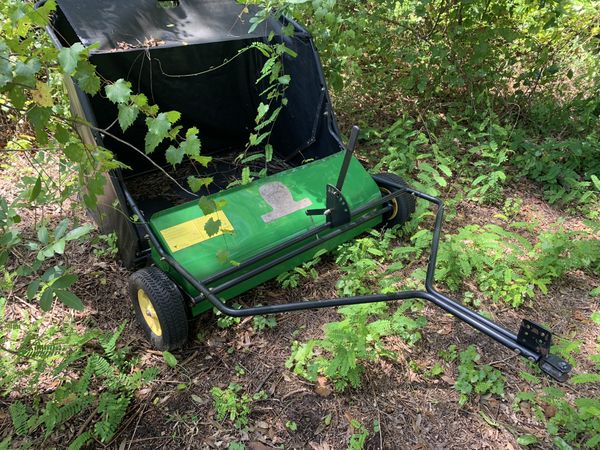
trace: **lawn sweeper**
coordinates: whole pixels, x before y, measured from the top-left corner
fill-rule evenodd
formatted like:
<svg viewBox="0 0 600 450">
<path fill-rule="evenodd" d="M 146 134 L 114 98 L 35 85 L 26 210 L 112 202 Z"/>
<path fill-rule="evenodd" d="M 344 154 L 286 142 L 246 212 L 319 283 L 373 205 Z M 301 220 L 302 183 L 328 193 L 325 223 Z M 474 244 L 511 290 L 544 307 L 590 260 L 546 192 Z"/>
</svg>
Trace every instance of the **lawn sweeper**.
<svg viewBox="0 0 600 450">
<path fill-rule="evenodd" d="M 430 302 L 520 355 L 538 363 L 542 370 L 556 379 L 565 380 L 571 368 L 567 362 L 549 353 L 552 333 L 529 320 L 524 320 L 517 334 L 438 292 L 434 286 L 436 262 L 444 211 L 443 201 L 411 188 L 395 174 L 369 174 L 353 154 L 359 131 L 353 127 L 348 144 L 342 143 L 318 54 L 308 31 L 288 17 L 264 14 L 259 26 L 251 26 L 259 9 L 230 0 L 183 0 L 165 3 L 154 0 L 60 0 L 47 33 L 59 49 L 77 44 L 94 45 L 88 58 L 106 83 L 124 79 L 163 111 L 180 111 L 182 129 L 197 128 L 202 144 L 202 154 L 213 158 L 207 168 L 200 165 L 174 167 L 165 160 L 165 143 L 148 155 L 143 152 L 147 128 L 141 116 L 124 132 L 115 125 L 118 109 L 104 94 L 87 95 L 71 76 L 65 80 L 73 114 L 83 120 L 78 131 L 84 143 L 109 149 L 125 167 L 107 172 L 105 188 L 92 215 L 103 233 L 114 232 L 118 238 L 119 255 L 126 267 L 138 270 L 130 277 L 129 288 L 137 319 L 154 347 L 163 350 L 178 348 L 187 341 L 190 319 L 213 308 L 228 316 L 243 317 L 376 302 L 393 302 L 416 298 Z M 329 299 L 288 301 L 236 309 L 228 301 L 267 281 L 375 227 L 404 224 L 414 211 L 416 200 L 433 204 L 436 210 L 424 289 Z M 256 126 L 257 109 L 265 100 L 268 82 L 262 75 L 266 56 L 252 47 L 257 43 L 286 45 L 278 61 L 286 78 L 285 99 L 280 98 L 280 112 L 269 128 L 268 140 L 253 146 L 258 155 L 272 152 L 266 172 L 248 183 L 231 186 L 243 173 L 238 155 L 247 153 L 249 138 Z M 213 180 L 194 193 L 183 186 L 190 173 Z"/>
</svg>

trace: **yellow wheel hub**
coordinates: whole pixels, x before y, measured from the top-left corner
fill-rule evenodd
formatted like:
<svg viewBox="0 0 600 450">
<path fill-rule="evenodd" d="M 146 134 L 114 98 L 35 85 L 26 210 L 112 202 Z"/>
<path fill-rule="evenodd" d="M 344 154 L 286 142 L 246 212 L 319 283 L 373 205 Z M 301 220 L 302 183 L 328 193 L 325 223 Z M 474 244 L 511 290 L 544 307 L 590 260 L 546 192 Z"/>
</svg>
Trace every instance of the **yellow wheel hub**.
<svg viewBox="0 0 600 450">
<path fill-rule="evenodd" d="M 391 201 L 392 207 L 392 211 L 391 215 L 387 218 L 388 221 L 392 220 L 397 216 L 398 212 L 398 205 L 397 198 L 395 198 Z M 382 192 L 386 195 L 391 194 L 391 191 L 385 188 L 381 187 L 380 188 L 381 192 Z"/>
<path fill-rule="evenodd" d="M 162 336 L 162 331 L 160 323 L 154 307 L 150 299 L 146 293 L 143 289 L 139 289 L 137 294 L 139 306 L 143 317 L 146 323 L 153 333 L 158 336 Z"/>
</svg>

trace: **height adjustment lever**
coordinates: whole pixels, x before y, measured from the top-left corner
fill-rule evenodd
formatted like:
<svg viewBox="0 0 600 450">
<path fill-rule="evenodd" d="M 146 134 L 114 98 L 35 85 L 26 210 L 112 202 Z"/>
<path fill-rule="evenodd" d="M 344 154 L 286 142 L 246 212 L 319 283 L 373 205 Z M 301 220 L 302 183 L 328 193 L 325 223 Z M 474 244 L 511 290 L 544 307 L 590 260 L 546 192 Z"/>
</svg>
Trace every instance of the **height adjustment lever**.
<svg viewBox="0 0 600 450">
<path fill-rule="evenodd" d="M 356 125 L 352 127 L 350 138 L 346 149 L 344 159 L 340 171 L 336 185 L 336 189 L 341 192 L 343 188 L 344 183 L 354 150 L 358 139 L 360 128 Z"/>
<path fill-rule="evenodd" d="M 359 134 L 360 130 L 358 126 L 353 126 L 348 144 L 345 149 L 345 153 L 341 168 L 339 173 L 337 182 L 335 186 L 328 184 L 326 188 L 326 208 L 322 209 L 312 209 L 305 211 L 308 216 L 325 215 L 328 223 L 333 227 L 341 226 L 350 222 L 351 218 L 350 209 L 348 204 L 342 193 L 342 190 Z"/>
</svg>

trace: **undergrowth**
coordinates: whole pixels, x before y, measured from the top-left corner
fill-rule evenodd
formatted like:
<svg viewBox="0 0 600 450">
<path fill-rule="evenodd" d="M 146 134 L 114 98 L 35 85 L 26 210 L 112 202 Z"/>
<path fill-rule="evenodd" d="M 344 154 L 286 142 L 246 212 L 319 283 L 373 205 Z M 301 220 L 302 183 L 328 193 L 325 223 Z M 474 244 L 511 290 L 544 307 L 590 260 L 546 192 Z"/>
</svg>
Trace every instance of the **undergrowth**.
<svg viewBox="0 0 600 450">
<path fill-rule="evenodd" d="M 3 374 L 0 386 L 6 395 L 11 397 L 9 409 L 12 426 L 0 448 L 19 448 L 44 447 L 57 442 L 68 445 L 69 450 L 82 448 L 93 439 L 106 444 L 111 441 L 127 412 L 136 391 L 153 380 L 159 372 L 156 368 L 139 368 L 139 358 L 131 358 L 129 347 L 117 346 L 124 327 L 123 323 L 113 334 L 90 330 L 81 335 L 70 325 L 46 330 L 45 342 L 37 344 L 37 334 L 43 321 L 38 320 L 22 337 L 13 331 L 19 329 L 13 324 L 3 329 L 5 341 L 1 363 Z M 40 395 L 39 386 L 49 377 L 58 381 L 58 386 L 46 395 Z M 87 426 L 76 427 L 78 431 L 65 425 L 78 421 Z M 91 417 L 93 421 L 85 421 Z"/>
</svg>

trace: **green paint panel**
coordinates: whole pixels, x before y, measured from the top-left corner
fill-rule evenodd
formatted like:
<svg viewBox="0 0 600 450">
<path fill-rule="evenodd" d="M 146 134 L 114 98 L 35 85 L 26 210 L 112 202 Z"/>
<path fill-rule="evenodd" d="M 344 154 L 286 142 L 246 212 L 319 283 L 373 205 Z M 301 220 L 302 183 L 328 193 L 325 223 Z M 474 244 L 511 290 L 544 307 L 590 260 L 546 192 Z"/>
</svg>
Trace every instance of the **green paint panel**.
<svg viewBox="0 0 600 450">
<path fill-rule="evenodd" d="M 305 210 L 324 208 L 326 185 L 336 183 L 345 152 L 339 153 L 269 177 L 210 196 L 216 203 L 224 202 L 222 209 L 235 231 L 204 240 L 196 244 L 170 254 L 197 279 L 201 280 L 228 268 L 278 244 L 325 222 L 324 216 L 307 216 Z M 381 219 L 377 218 L 365 224 L 271 269 L 231 288 L 221 294 L 221 298 L 230 299 L 310 259 L 318 251 L 323 248 L 330 250 L 379 223 Z M 343 193 L 352 210 L 381 196 L 379 189 L 371 177 L 357 160 L 353 158 L 343 188 Z M 168 252 L 170 248 L 161 231 L 204 216 L 198 202 L 193 201 L 154 214 L 150 220 L 150 225 Z M 157 253 L 153 252 L 153 260 L 185 289 L 192 296 L 198 295 L 195 289 L 159 258 Z M 194 307 L 194 315 L 208 310 L 212 306 L 207 302 Z M 291 248 L 296 248 L 310 241 L 306 240 Z M 274 255 L 270 260 L 280 255 Z"/>
</svg>

